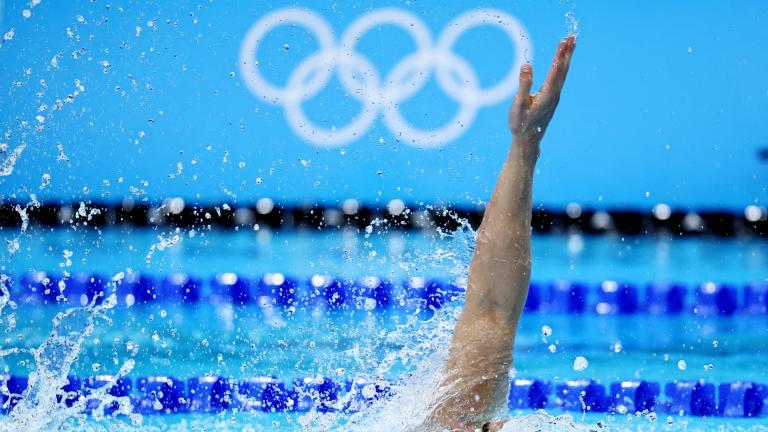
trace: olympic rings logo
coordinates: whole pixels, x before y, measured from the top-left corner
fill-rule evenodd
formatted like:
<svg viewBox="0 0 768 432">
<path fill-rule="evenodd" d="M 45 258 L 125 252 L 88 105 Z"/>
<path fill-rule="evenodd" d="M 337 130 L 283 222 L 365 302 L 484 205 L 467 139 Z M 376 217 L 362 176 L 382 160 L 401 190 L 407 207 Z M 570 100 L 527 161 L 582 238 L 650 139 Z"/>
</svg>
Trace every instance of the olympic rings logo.
<svg viewBox="0 0 768 432">
<path fill-rule="evenodd" d="M 527 31 L 517 19 L 503 11 L 492 9 L 478 9 L 465 12 L 449 22 L 435 43 L 426 24 L 413 13 L 397 8 L 383 8 L 366 13 L 353 22 L 338 40 L 328 22 L 311 10 L 296 8 L 285 8 L 273 11 L 260 18 L 248 31 L 242 43 L 239 56 L 241 74 L 249 90 L 259 98 L 283 108 L 285 117 L 292 130 L 304 140 L 323 147 L 336 147 L 361 139 L 372 126 L 380 112 L 388 130 L 407 144 L 420 147 L 439 147 L 461 136 L 474 121 L 479 108 L 496 104 L 509 98 L 518 86 L 517 72 L 525 59 L 532 61 L 532 47 Z M 467 61 L 451 51 L 458 40 L 466 31 L 479 26 L 490 26 L 500 28 L 515 46 L 516 53 L 515 62 L 501 81 L 487 88 L 481 88 L 476 72 Z M 259 71 L 258 50 L 263 38 L 277 27 L 283 25 L 298 25 L 308 30 L 317 41 L 319 50 L 305 59 L 290 73 L 285 86 L 281 88 L 267 81 Z M 407 122 L 397 106 L 419 92 L 426 84 L 433 70 L 440 88 L 459 105 L 457 112 L 447 123 L 435 129 L 420 129 Z M 395 64 L 384 79 L 368 58 L 356 51 L 357 42 L 370 30 L 381 25 L 396 26 L 407 32 L 415 43 L 416 51 Z M 308 118 L 302 107 L 303 103 L 315 97 L 329 82 L 336 71 L 340 83 L 363 107 L 350 123 L 342 127 L 327 128 L 318 126 Z"/>
</svg>

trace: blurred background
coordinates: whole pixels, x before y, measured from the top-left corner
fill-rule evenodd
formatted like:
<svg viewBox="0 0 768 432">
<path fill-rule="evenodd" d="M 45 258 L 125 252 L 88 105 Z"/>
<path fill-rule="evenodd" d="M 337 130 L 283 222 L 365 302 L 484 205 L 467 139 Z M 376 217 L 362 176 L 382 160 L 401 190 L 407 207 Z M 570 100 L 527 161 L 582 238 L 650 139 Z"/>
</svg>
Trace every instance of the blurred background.
<svg viewBox="0 0 768 432">
<path fill-rule="evenodd" d="M 461 133 L 430 145 L 387 126 L 383 110 L 365 108 L 361 90 L 345 86 L 335 72 L 299 103 L 309 122 L 322 129 L 344 128 L 364 112 L 376 111 L 355 137 L 317 144 L 300 136 L 284 105 L 250 89 L 248 67 L 276 88 L 284 88 L 301 63 L 318 52 L 318 43 L 309 29 L 291 22 L 274 25 L 259 38 L 258 51 L 240 59 L 247 33 L 265 14 L 298 4 L 208 2 L 46 2 L 5 1 L 0 76 L 6 88 L 2 93 L 3 199 L 21 199 L 32 191 L 42 200 L 121 202 L 125 197 L 153 202 L 177 195 L 192 203 L 251 202 L 266 196 L 282 203 L 320 202 L 335 205 L 351 197 L 372 205 L 397 198 L 409 203 L 430 202 L 471 205 L 487 200 L 510 141 L 505 114 L 512 93 L 499 92 L 498 101 L 461 106 L 461 87 L 443 88 L 429 67 L 418 72 L 429 75 L 421 90 L 407 96 L 397 84 L 388 87 L 403 94 L 398 106 L 404 120 L 414 128 L 434 131 L 450 121 L 463 109 L 477 105 L 475 116 L 461 125 Z M 318 14 L 338 46 L 346 30 L 366 11 L 390 6 L 402 8 L 419 17 L 434 45 L 452 18 L 479 7 L 500 8 L 518 20 L 538 82 L 542 82 L 559 39 L 577 28 L 579 49 L 553 127 L 548 131 L 536 180 L 535 202 L 555 209 L 574 201 L 595 208 L 651 209 L 657 202 L 684 209 L 713 208 L 735 210 L 766 201 L 766 123 L 762 121 L 768 106 L 768 58 L 761 54 L 768 12 L 759 1 L 746 1 L 737 8 L 719 1 L 658 3 L 634 1 L 608 4 L 561 2 L 356 2 L 345 5 L 314 1 L 301 5 Z M 512 68 L 520 61 L 514 41 L 496 25 L 479 25 L 459 33 L 451 51 L 470 68 L 480 88 L 492 88 L 517 72 Z M 379 24 L 359 35 L 355 52 L 371 65 L 380 89 L 393 68 L 417 50 L 413 37 L 400 26 Z M 17 161 L 12 153 L 22 145 L 27 145 Z M 449 63 L 447 73 L 459 74 Z"/>
</svg>

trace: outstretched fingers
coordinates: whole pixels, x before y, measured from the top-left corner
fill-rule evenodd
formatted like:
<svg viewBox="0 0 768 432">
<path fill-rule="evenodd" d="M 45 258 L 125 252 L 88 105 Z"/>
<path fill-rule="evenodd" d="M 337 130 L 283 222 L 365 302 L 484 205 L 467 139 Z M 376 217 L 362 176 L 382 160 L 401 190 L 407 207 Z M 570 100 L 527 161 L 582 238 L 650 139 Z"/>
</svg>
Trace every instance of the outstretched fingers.
<svg viewBox="0 0 768 432">
<path fill-rule="evenodd" d="M 575 47 L 575 36 L 569 36 L 561 41 L 558 46 L 553 62 L 545 82 L 540 91 L 543 97 L 557 99 L 564 84 L 567 74 L 572 54 Z"/>
<path fill-rule="evenodd" d="M 551 89 L 555 82 L 559 73 L 559 69 L 562 61 L 567 43 L 566 39 L 563 39 L 558 45 L 552 64 L 545 80 L 539 92 L 541 94 L 545 94 Z"/>
<path fill-rule="evenodd" d="M 521 65 L 519 77 L 519 86 L 517 95 L 513 104 L 518 108 L 523 108 L 528 101 L 533 82 L 533 78 L 532 65 L 528 63 Z"/>
<path fill-rule="evenodd" d="M 566 79 L 568 72 L 570 64 L 571 59 L 575 48 L 575 36 L 569 36 L 566 40 L 566 46 L 565 46 L 562 59 L 558 69 L 558 75 L 555 82 L 553 86 L 553 91 L 557 91 L 558 96 L 561 91 Z"/>
</svg>

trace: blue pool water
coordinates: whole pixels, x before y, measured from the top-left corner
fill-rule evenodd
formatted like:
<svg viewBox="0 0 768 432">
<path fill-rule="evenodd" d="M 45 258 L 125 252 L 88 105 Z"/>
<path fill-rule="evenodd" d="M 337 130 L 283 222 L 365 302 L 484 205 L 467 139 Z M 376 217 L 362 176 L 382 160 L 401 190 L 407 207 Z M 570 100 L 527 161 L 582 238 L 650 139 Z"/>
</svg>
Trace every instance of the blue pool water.
<svg viewBox="0 0 768 432">
<path fill-rule="evenodd" d="M 124 228 L 95 232 L 53 231 L 44 236 L 32 236 L 26 246 L 3 270 L 18 277 L 12 290 L 20 304 L 13 310 L 16 321 L 4 348 L 36 348 L 47 340 L 55 314 L 65 308 L 61 305 L 41 305 L 39 297 L 25 296 L 22 277 L 32 271 L 46 271 L 53 279 L 69 271 L 74 282 L 82 272 L 104 276 L 129 273 L 117 285 L 118 302 L 83 345 L 70 373 L 82 377 L 115 372 L 129 359 L 135 364 L 129 376 L 137 386 L 139 377 L 164 375 L 179 378 L 214 376 L 239 378 L 274 376 L 287 384 L 299 378 L 323 376 L 342 383 L 360 377 L 371 378 L 376 364 L 396 352 L 419 360 L 419 354 L 407 351 L 410 338 L 426 338 L 434 321 L 450 323 L 460 300 L 430 314 L 402 304 L 383 308 L 347 301 L 346 307 L 332 308 L 323 296 L 290 310 L 250 301 L 243 305 L 211 297 L 216 276 L 230 271 L 251 282 L 253 291 L 262 275 L 279 272 L 298 281 L 299 291 L 311 284 L 313 275 L 352 281 L 372 274 L 399 283 L 421 277 L 460 284 L 471 247 L 470 232 L 446 237 L 421 232 L 285 231 L 212 231 L 189 235 L 147 257 L 159 234 L 156 230 Z M 622 381 L 660 382 L 662 403 L 665 383 L 703 380 L 715 384 L 743 381 L 768 383 L 765 296 L 750 310 L 746 310 L 745 285 L 764 281 L 768 270 L 768 243 L 758 239 L 592 237 L 551 235 L 533 237 L 534 279 L 545 301 L 551 282 L 562 280 L 581 283 L 586 288 L 585 309 L 579 314 L 547 312 L 546 306 L 524 314 L 516 346 L 515 379 L 539 379 L 556 385 L 572 380 L 595 380 L 605 386 Z M 648 282 L 678 282 L 685 289 L 684 310 L 679 314 L 649 314 L 640 306 L 634 314 L 597 314 L 598 293 L 607 279 L 636 287 L 640 304 Z M 716 430 L 725 426 L 760 430 L 761 419 L 707 419 L 665 411 L 659 404 L 657 421 L 617 414 L 573 414 L 577 423 L 588 425 L 601 422 L 619 430 L 677 430 L 686 424 L 694 430 Z M 298 428 L 304 413 L 217 414 L 178 414 L 143 418 L 144 426 L 222 427 L 235 430 L 246 425 L 267 430 L 275 424 Z M 141 272 L 159 280 L 181 272 L 200 280 L 201 297 L 194 305 L 158 299 L 129 306 L 125 304 L 131 272 Z M 738 307 L 731 315 L 694 310 L 703 301 L 695 292 L 707 280 L 735 287 Z M 1 365 L 9 375 L 27 375 L 36 369 L 26 353 L 4 355 Z M 381 378 L 394 381 L 411 372 L 413 365 L 394 363 Z M 589 360 L 586 370 L 574 370 L 574 359 L 579 355 Z M 426 344 L 422 349 L 439 351 L 443 347 Z M 549 412 L 556 414 L 563 408 L 551 405 Z"/>
<path fill-rule="evenodd" d="M 478 224 L 509 146 L 508 103 L 516 94 L 520 64 L 531 62 L 538 88 L 558 40 L 567 34 L 578 36 L 578 50 L 535 171 L 532 285 L 516 341 L 506 431 L 768 431 L 768 149 L 766 143 L 768 12 L 763 0 L 676 2 L 577 2 L 573 0 L 404 0 L 270 2 L 45 0 L 0 2 L 0 431 L 156 431 L 420 431 L 439 384 L 453 326 L 462 307 L 474 233 L 453 211 Z M 455 233 L 437 227 L 461 226 Z"/>
</svg>

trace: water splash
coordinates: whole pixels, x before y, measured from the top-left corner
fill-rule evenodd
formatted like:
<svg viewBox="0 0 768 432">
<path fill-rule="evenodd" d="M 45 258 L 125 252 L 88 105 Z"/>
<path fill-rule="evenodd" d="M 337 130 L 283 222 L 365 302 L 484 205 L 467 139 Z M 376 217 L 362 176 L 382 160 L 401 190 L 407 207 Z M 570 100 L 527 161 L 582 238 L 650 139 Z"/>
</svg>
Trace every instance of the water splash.
<svg viewBox="0 0 768 432">
<path fill-rule="evenodd" d="M 104 298 L 97 297 L 86 307 L 70 309 L 60 313 L 53 319 L 51 332 L 45 341 L 37 348 L 27 351 L 34 358 L 35 370 L 30 373 L 27 388 L 21 395 L 10 395 L 3 408 L 12 410 L 8 415 L 0 419 L 0 431 L 36 431 L 60 429 L 69 419 L 76 418 L 84 419 L 86 407 L 96 419 L 104 418 L 104 407 L 113 405 L 118 413 L 133 416 L 128 398 L 113 397 L 108 394 L 119 378 L 129 373 L 133 367 L 133 361 L 126 362 L 120 370 L 117 376 L 108 381 L 106 385 L 92 391 L 86 396 L 62 390 L 69 384 L 68 375 L 73 364 L 77 359 L 84 342 L 94 331 L 97 321 L 103 320 L 110 321 L 106 313 L 117 304 L 114 282 L 112 292 Z M 10 302 L 9 279 L 6 275 L 0 275 L 0 313 L 4 306 Z M 2 352 L 4 356 L 12 352 Z M 21 352 L 15 349 L 13 353 Z"/>
<path fill-rule="evenodd" d="M 463 305 L 462 298 L 439 310 L 428 320 L 419 317 L 417 313 L 409 317 L 408 321 L 388 334 L 384 334 L 365 349 L 357 348 L 341 355 L 348 355 L 355 358 L 362 372 L 357 378 L 369 383 L 399 377 L 386 391 L 387 396 L 365 403 L 360 403 L 360 393 L 366 390 L 354 387 L 333 405 L 339 412 L 325 413 L 314 410 L 297 420 L 303 431 L 331 431 L 335 430 L 354 431 L 425 431 L 433 408 L 441 401 L 450 397 L 452 390 L 444 384 L 445 378 L 444 369 L 455 324 Z M 437 272 L 458 279 L 465 279 L 474 249 L 476 234 L 467 221 L 451 215 L 460 227 L 454 232 L 437 231 L 437 242 L 427 251 L 402 255 L 400 266 L 407 273 Z M 504 427 L 504 431 L 579 431 L 596 429 L 577 426 L 570 415 L 556 417 L 543 412 L 511 418 Z M 372 353 L 385 351 L 383 358 Z M 315 401 L 315 407 L 322 401 Z"/>
<path fill-rule="evenodd" d="M 0 276 L 0 320 L 2 317 L 2 313 L 6 306 L 10 306 L 15 309 L 15 303 L 11 299 L 10 293 L 11 277 L 3 273 Z"/>
<path fill-rule="evenodd" d="M 14 170 L 16 163 L 21 156 L 24 151 L 26 147 L 26 142 L 22 142 L 13 149 L 5 158 L 0 165 L 0 176 L 8 176 L 12 174 Z"/>
<path fill-rule="evenodd" d="M 430 274 L 438 274 L 450 280 L 460 280 L 465 279 L 474 250 L 475 244 L 475 232 L 466 219 L 459 218 L 456 214 L 442 209 L 442 216 L 447 216 L 453 219 L 460 226 L 454 231 L 447 231 L 440 228 L 436 229 L 437 239 L 426 251 L 417 251 L 413 253 L 407 253 L 399 258 L 399 267 L 407 274 L 415 273 Z"/>
<path fill-rule="evenodd" d="M 575 13 L 576 4 L 574 0 L 564 0 L 560 2 L 565 5 L 568 9 L 564 14 L 567 31 L 568 34 L 578 37 L 579 35 L 579 19 Z"/>
<path fill-rule="evenodd" d="M 30 194 L 30 199 L 23 208 L 18 204 L 14 206 L 14 209 L 18 214 L 21 220 L 21 227 L 18 235 L 6 240 L 8 255 L 7 260 L 9 263 L 20 249 L 20 238 L 24 236 L 29 226 L 29 218 L 28 211 L 31 209 L 37 208 L 41 205 L 35 194 Z"/>
</svg>

